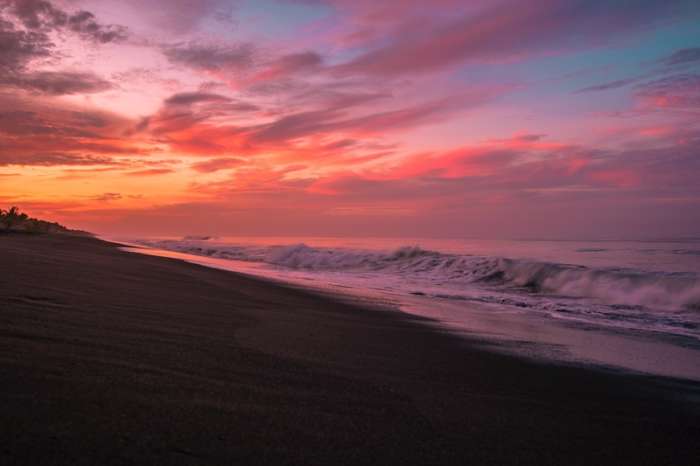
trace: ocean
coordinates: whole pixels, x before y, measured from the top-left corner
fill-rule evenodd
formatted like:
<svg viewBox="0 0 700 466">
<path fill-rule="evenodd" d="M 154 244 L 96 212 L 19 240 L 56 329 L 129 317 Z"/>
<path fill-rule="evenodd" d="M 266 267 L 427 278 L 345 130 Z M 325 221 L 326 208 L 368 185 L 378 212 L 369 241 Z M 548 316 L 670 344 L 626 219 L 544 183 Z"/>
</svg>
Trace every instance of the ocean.
<svg viewBox="0 0 700 466">
<path fill-rule="evenodd" d="M 243 272 L 310 288 L 388 305 L 409 313 L 432 319 L 452 329 L 518 341 L 522 350 L 530 340 L 545 342 L 551 347 L 567 345 L 569 340 L 601 332 L 639 342 L 647 349 L 663 342 L 670 358 L 692 358 L 684 363 L 692 373 L 700 372 L 700 317 L 700 238 L 683 238 L 648 241 L 612 241 L 491 240 L 402 238 L 352 238 L 214 237 L 191 236 L 182 238 L 129 238 L 120 240 L 150 248 L 149 253 L 174 256 L 211 266 Z M 630 363 L 636 355 L 595 357 L 596 348 L 589 348 L 578 356 L 648 372 L 658 372 L 655 367 L 679 362 Z M 578 329 L 577 336 L 558 334 L 557 339 L 543 334 L 542 328 Z M 693 352 L 674 355 L 675 349 Z"/>
</svg>

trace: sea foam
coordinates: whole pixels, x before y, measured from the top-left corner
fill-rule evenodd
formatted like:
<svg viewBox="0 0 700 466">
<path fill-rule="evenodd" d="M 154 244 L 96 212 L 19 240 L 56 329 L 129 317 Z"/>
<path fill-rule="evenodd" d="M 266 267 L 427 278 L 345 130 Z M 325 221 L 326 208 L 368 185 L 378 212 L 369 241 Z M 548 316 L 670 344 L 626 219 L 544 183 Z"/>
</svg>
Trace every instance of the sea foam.
<svg viewBox="0 0 700 466">
<path fill-rule="evenodd" d="M 695 273 L 671 273 L 643 271 L 624 268 L 594 268 L 574 265 L 497 257 L 449 254 L 423 249 L 417 246 L 405 246 L 389 251 L 310 247 L 303 243 L 287 245 L 238 245 L 188 238 L 181 240 L 145 240 L 139 242 L 149 246 L 210 257 L 262 263 L 289 269 L 322 272 L 370 272 L 411 278 L 414 282 L 439 283 L 453 287 L 482 285 L 518 288 L 541 294 L 580 298 L 591 298 L 610 305 L 641 306 L 663 310 L 700 309 L 700 281 Z"/>
</svg>

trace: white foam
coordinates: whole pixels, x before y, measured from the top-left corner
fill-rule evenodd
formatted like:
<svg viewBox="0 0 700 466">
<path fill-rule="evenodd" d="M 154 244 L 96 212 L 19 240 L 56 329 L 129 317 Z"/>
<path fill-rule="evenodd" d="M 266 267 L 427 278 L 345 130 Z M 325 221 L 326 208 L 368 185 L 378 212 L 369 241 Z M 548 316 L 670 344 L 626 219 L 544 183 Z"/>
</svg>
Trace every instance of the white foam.
<svg viewBox="0 0 700 466">
<path fill-rule="evenodd" d="M 158 248 L 210 257 L 258 263 L 281 273 L 304 272 L 306 281 L 312 275 L 320 280 L 332 278 L 333 282 L 367 288 L 393 290 L 399 293 L 424 295 L 436 299 L 473 300 L 543 312 L 555 317 L 583 321 L 601 325 L 659 331 L 700 339 L 700 283 L 696 273 L 674 273 L 641 271 L 628 268 L 597 268 L 520 259 L 460 254 L 450 254 L 423 249 L 417 246 L 405 246 L 389 251 L 328 247 L 313 247 L 303 243 L 282 245 L 253 245 L 188 238 L 181 240 L 143 240 L 138 243 Z"/>
</svg>

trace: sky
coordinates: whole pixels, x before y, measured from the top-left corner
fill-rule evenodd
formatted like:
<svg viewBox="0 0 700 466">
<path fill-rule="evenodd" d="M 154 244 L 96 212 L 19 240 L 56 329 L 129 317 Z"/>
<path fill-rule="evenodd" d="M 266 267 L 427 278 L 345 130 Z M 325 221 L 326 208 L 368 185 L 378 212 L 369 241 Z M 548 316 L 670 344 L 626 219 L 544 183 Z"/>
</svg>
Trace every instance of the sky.
<svg viewBox="0 0 700 466">
<path fill-rule="evenodd" d="M 372 236 L 589 239 L 700 236 L 700 3 L 696 0 L 87 0 L 0 0 L 0 206 L 16 205 L 33 215 L 102 234 L 163 235 Z"/>
</svg>

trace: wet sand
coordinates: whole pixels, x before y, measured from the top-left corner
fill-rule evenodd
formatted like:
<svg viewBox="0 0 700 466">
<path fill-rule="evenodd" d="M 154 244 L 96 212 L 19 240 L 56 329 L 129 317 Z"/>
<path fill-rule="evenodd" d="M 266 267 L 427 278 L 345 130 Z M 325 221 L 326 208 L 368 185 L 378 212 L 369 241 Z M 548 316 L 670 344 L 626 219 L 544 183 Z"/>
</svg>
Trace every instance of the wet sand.
<svg viewBox="0 0 700 466">
<path fill-rule="evenodd" d="M 100 240 L 65 236 L 1 235 L 0 246 L 0 464 L 648 464 L 696 464 L 700 454 L 700 383 L 641 376 L 526 360 L 488 350 L 479 344 L 447 334 L 399 312 L 363 307 L 233 273 L 164 258 L 132 254 Z"/>
<path fill-rule="evenodd" d="M 417 295 L 407 296 L 399 291 L 376 290 L 325 281 L 322 277 L 310 277 L 305 272 L 290 274 L 288 269 L 279 270 L 261 267 L 259 263 L 209 257 L 133 245 L 122 248 L 131 252 L 180 259 L 184 261 L 262 278 L 287 287 L 298 287 L 339 300 L 349 301 L 361 306 L 379 304 L 425 319 L 442 330 L 466 336 L 473 342 L 477 339 L 492 350 L 559 363 L 596 366 L 635 373 L 687 379 L 700 382 L 700 343 L 694 338 L 593 325 L 589 322 L 554 318 L 533 312 L 525 313 L 486 303 L 443 299 L 438 302 L 434 298 Z"/>
</svg>

